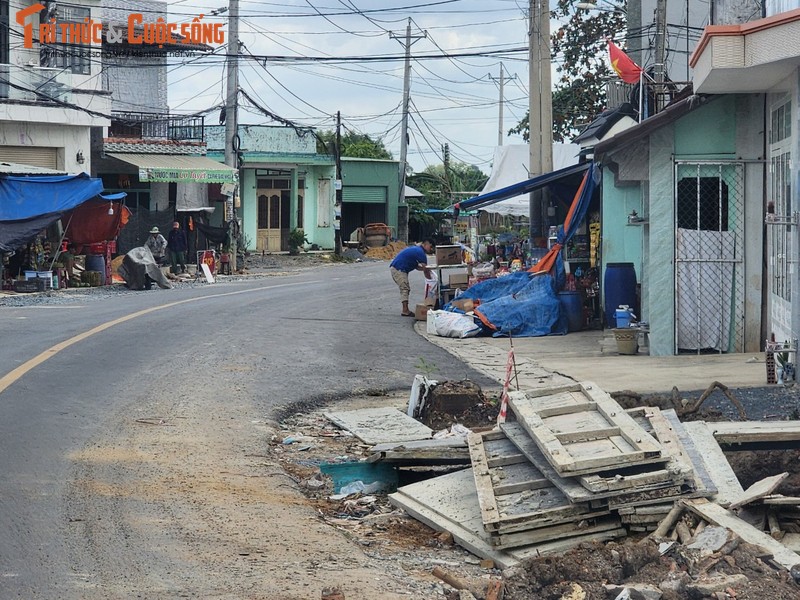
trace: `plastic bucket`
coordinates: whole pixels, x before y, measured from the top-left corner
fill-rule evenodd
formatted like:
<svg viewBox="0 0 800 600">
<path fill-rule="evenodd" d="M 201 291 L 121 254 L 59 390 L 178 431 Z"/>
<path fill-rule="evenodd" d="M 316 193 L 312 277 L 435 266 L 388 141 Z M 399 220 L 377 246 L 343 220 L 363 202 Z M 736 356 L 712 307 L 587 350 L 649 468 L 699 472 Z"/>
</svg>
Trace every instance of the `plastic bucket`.
<svg viewBox="0 0 800 600">
<path fill-rule="evenodd" d="M 616 328 L 626 328 L 630 327 L 631 321 L 631 317 L 632 313 L 630 309 L 618 308 L 615 312 Z"/>
<path fill-rule="evenodd" d="M 606 326 L 611 327 L 615 324 L 615 310 L 622 305 L 636 307 L 636 275 L 633 263 L 609 263 L 606 267 L 603 286 L 604 308 L 604 314 Z"/>
<path fill-rule="evenodd" d="M 96 271 L 100 273 L 100 285 L 105 285 L 105 277 L 106 273 L 105 264 L 105 257 L 97 255 L 86 255 L 85 263 L 86 267 L 85 271 Z"/>
<path fill-rule="evenodd" d="M 558 294 L 561 307 L 563 313 L 566 317 L 569 332 L 580 331 L 583 327 L 583 302 L 580 292 L 574 291 L 563 291 Z"/>
</svg>

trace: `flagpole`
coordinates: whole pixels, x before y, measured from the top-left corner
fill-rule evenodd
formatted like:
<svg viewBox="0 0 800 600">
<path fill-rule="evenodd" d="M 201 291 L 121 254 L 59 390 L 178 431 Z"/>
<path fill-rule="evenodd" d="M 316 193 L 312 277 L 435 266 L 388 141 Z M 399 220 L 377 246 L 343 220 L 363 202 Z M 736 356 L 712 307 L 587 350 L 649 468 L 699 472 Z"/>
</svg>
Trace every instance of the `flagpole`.
<svg viewBox="0 0 800 600">
<path fill-rule="evenodd" d="M 639 122 L 643 121 L 642 117 L 643 107 L 643 99 L 644 77 L 644 70 L 642 69 L 639 76 L 639 87 L 640 85 L 639 94 Z"/>
</svg>

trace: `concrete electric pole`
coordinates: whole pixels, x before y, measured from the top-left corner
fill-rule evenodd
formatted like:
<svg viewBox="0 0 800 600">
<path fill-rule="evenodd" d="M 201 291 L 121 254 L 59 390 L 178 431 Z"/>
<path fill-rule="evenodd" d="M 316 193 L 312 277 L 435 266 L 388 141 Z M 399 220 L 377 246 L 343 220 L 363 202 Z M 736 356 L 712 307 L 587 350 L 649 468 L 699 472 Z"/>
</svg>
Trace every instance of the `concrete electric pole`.
<svg viewBox="0 0 800 600">
<path fill-rule="evenodd" d="M 239 37 L 238 32 L 239 0 L 229 0 L 229 19 L 227 52 L 227 72 L 225 114 L 225 164 L 239 171 L 238 101 L 238 69 Z M 238 184 L 226 202 L 226 213 L 225 217 L 231 238 L 230 259 L 231 272 L 237 271 L 237 250 L 238 224 L 236 220 L 235 203 L 236 195 L 241 192 Z"/>
<path fill-rule="evenodd" d="M 509 80 L 510 81 L 516 79 L 516 75 L 510 76 L 504 76 L 504 66 L 502 62 L 500 64 L 500 73 L 497 79 L 499 86 L 499 104 L 498 127 L 498 140 L 497 145 L 502 147 L 505 132 L 504 131 L 503 119 L 504 115 L 504 81 Z M 489 73 L 489 78 L 493 80 L 496 79 Z"/>
<path fill-rule="evenodd" d="M 399 206 L 405 205 L 405 188 L 407 161 L 408 127 L 408 117 L 410 97 L 411 65 L 410 66 L 411 54 L 411 47 L 414 42 L 427 37 L 427 31 L 422 35 L 411 35 L 411 19 L 409 18 L 407 24 L 406 32 L 403 39 L 390 31 L 390 38 L 398 40 L 404 46 L 405 52 L 404 80 L 403 99 L 403 106 L 401 128 L 401 152 L 399 168 Z M 402 224 L 398 223 L 398 231 L 401 227 L 405 231 L 407 236 L 408 227 L 407 220 L 408 214 L 406 211 L 406 222 Z"/>
<path fill-rule="evenodd" d="M 552 171 L 552 104 L 550 46 L 550 13 L 548 0 L 529 0 L 529 128 L 530 176 L 534 177 Z M 547 195 L 541 190 L 531 192 L 529 202 L 530 230 L 530 247 L 534 248 L 534 237 L 543 234 L 543 206 Z"/>
</svg>

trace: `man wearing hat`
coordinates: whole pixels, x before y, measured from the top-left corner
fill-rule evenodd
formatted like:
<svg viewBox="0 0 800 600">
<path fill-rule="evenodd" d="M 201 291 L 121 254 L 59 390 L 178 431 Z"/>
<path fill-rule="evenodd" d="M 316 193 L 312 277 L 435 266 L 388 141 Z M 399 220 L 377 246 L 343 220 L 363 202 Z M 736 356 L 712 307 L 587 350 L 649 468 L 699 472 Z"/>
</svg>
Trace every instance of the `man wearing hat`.
<svg viewBox="0 0 800 600">
<path fill-rule="evenodd" d="M 145 243 L 145 245 L 151 252 L 158 265 L 162 264 L 165 257 L 167 245 L 167 240 L 161 235 L 158 227 L 154 227 L 149 231 L 150 235 Z"/>
</svg>

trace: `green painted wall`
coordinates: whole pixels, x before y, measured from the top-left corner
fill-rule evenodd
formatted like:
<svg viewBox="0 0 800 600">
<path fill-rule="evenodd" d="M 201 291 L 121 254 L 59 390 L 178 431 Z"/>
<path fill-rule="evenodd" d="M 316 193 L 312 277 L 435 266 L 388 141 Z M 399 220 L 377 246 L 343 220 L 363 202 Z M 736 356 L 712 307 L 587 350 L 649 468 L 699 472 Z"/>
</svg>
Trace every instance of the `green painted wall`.
<svg viewBox="0 0 800 600">
<path fill-rule="evenodd" d="M 399 190 L 399 161 L 360 159 L 344 157 L 342 161 L 342 175 L 343 187 L 352 186 L 378 186 L 385 187 L 387 191 L 387 223 L 397 234 L 398 220 Z"/>
<path fill-rule="evenodd" d="M 640 277 L 642 262 L 642 234 L 644 225 L 628 225 L 628 216 L 634 209 L 639 216 L 646 216 L 643 210 L 642 194 L 639 185 L 628 185 L 624 187 L 614 187 L 614 174 L 609 170 L 604 168 L 602 188 L 602 216 L 603 230 L 602 249 L 603 263 L 628 262 L 634 263 L 637 273 L 637 281 Z"/>
<path fill-rule="evenodd" d="M 674 125 L 674 153 L 678 159 L 683 158 L 728 158 L 733 157 L 736 151 L 736 95 L 720 96 L 712 102 L 680 118 Z"/>
</svg>

